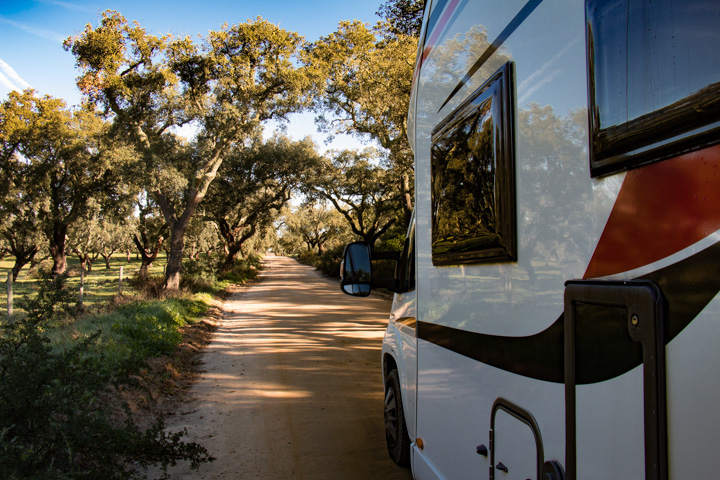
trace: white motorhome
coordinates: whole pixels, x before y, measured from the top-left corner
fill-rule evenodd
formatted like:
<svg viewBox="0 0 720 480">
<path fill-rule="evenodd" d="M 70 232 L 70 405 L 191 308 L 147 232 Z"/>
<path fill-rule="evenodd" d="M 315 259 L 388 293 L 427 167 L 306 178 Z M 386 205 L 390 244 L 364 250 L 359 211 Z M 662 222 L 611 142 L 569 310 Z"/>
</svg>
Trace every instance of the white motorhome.
<svg viewBox="0 0 720 480">
<path fill-rule="evenodd" d="M 703 0 L 427 0 L 409 115 L 409 138 L 415 154 L 416 193 L 414 218 L 397 271 L 393 306 L 382 349 L 386 428 L 389 453 L 398 463 L 410 462 L 415 479 L 720 479 L 720 102 L 720 1 Z M 347 293 L 367 296 L 373 286 L 370 249 L 361 242 L 347 247 L 341 288 Z"/>
</svg>

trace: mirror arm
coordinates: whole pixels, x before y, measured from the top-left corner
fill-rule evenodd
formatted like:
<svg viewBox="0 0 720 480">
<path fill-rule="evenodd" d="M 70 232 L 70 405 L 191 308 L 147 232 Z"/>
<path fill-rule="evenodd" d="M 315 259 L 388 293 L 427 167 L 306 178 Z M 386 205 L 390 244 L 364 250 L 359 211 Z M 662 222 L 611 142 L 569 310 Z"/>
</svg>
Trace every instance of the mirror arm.
<svg viewBox="0 0 720 480">
<path fill-rule="evenodd" d="M 394 293 L 398 293 L 399 292 L 397 279 L 392 278 L 372 278 L 372 288 L 384 288 Z"/>
<path fill-rule="evenodd" d="M 400 252 L 378 252 L 372 251 L 372 260 L 385 260 L 400 261 Z"/>
</svg>

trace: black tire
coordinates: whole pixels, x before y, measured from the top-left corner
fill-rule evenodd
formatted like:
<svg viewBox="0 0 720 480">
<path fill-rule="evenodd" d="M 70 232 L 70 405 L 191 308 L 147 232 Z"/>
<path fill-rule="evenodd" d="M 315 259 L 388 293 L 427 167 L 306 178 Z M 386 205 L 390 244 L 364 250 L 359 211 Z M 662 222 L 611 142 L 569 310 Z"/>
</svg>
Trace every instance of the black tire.
<svg viewBox="0 0 720 480">
<path fill-rule="evenodd" d="M 398 370 L 392 369 L 388 375 L 386 381 L 386 390 L 384 406 L 384 418 L 386 442 L 389 455 L 394 462 L 399 465 L 406 466 L 409 464 L 410 452 L 410 442 L 404 415 Z"/>
</svg>

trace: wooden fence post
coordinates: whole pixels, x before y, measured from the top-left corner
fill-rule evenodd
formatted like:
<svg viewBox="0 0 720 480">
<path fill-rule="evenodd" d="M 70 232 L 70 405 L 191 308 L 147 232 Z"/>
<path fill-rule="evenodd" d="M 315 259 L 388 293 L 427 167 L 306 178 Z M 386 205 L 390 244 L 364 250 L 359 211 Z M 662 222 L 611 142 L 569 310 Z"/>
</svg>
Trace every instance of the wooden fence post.
<svg viewBox="0 0 720 480">
<path fill-rule="evenodd" d="M 7 314 L 8 322 L 12 321 L 13 311 L 13 283 L 12 272 L 9 272 L 7 279 Z"/>
<path fill-rule="evenodd" d="M 121 295 L 122 293 L 123 272 L 123 267 L 121 264 L 120 268 L 119 277 L 118 294 Z"/>
<path fill-rule="evenodd" d="M 81 267 L 80 276 L 80 283 L 79 300 L 78 305 L 82 310 L 83 306 L 84 286 L 85 269 Z"/>
</svg>

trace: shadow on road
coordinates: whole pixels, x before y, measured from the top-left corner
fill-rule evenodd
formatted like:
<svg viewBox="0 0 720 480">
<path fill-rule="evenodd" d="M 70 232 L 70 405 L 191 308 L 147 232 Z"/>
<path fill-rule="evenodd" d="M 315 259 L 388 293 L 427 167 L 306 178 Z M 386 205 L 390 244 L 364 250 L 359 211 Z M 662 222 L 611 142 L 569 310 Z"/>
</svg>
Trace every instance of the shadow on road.
<svg viewBox="0 0 720 480">
<path fill-rule="evenodd" d="M 218 460 L 195 473 L 184 467 L 172 472 L 171 478 L 362 479 L 410 479 L 410 470 L 395 466 L 386 453 L 383 426 L 383 391 L 380 364 L 380 349 L 391 302 L 377 298 L 356 299 L 343 294 L 336 282 L 323 278 L 311 268 L 284 257 L 265 257 L 265 268 L 260 282 L 232 296 L 225 304 L 225 318 L 204 356 L 204 373 L 191 392 L 194 399 L 170 425 L 170 429 L 187 428 L 191 438 L 205 445 Z"/>
</svg>

